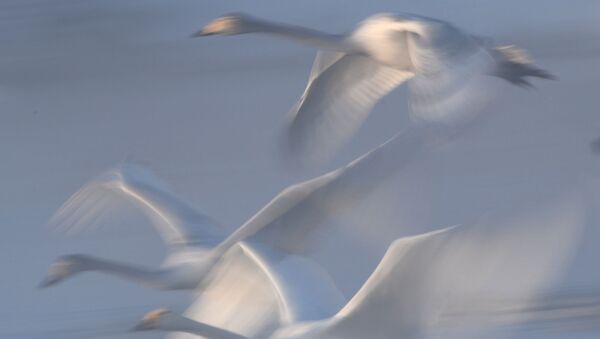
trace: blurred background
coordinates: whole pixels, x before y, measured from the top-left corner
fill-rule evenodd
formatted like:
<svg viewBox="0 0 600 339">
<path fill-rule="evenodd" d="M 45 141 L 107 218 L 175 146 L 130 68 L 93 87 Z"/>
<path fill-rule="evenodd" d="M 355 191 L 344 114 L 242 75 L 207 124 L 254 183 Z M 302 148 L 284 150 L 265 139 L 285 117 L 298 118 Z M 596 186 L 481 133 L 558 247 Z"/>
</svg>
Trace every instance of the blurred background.
<svg viewBox="0 0 600 339">
<path fill-rule="evenodd" d="M 346 32 L 366 16 L 380 12 L 410 12 L 447 20 L 472 33 L 494 37 L 500 43 L 513 43 L 529 51 L 540 66 L 557 75 L 559 82 L 536 82 L 536 89 L 524 90 L 507 85 L 487 112 L 489 119 L 439 152 L 419 158 L 353 211 L 330 222 L 334 228 L 342 224 L 353 229 L 349 249 L 364 251 L 364 258 L 351 273 L 344 293 L 351 295 L 376 264 L 389 242 L 398 237 L 469 221 L 482 216 L 517 209 L 565 192 L 576 192 L 586 207 L 586 221 L 583 240 L 556 284 L 556 290 L 584 291 L 594 297 L 600 296 L 600 271 L 596 268 L 600 250 L 600 159 L 590 152 L 589 143 L 600 135 L 598 83 L 600 79 L 600 3 L 594 0 L 500 1 L 460 0 L 451 1 L 375 0 L 359 2 L 325 0 L 289 1 L 229 1 L 225 3 L 196 0 L 1 0 L 0 5 L 0 217 L 3 233 L 0 239 L 0 338 L 161 338 L 161 333 L 123 334 L 145 312 L 160 305 L 183 311 L 191 300 L 190 292 L 163 292 L 148 290 L 104 275 L 88 273 L 50 289 L 36 289 L 52 259 L 64 253 L 86 253 L 148 265 L 159 265 L 164 253 L 162 242 L 141 217 L 75 237 L 66 237 L 44 226 L 54 211 L 89 178 L 129 157 L 153 169 L 198 209 L 231 227 L 238 226 L 286 186 L 342 165 L 385 140 L 409 123 L 405 87 L 384 98 L 356 137 L 326 167 L 293 171 L 279 162 L 276 144 L 287 112 L 304 89 L 315 51 L 286 41 L 250 35 L 227 38 L 189 39 L 189 35 L 217 16 L 235 11 L 330 32 Z M 596 318 L 572 329 L 539 333 L 534 324 L 514 336 L 522 338 L 597 338 L 600 330 L 592 324 Z M 346 269 L 331 262 L 329 270 Z"/>
</svg>

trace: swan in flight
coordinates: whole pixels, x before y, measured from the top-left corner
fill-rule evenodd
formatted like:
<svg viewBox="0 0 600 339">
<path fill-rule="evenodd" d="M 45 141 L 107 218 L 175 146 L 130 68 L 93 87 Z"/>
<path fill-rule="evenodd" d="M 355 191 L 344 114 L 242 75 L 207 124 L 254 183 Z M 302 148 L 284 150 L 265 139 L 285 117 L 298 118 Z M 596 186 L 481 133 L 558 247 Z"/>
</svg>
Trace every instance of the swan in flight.
<svg viewBox="0 0 600 339">
<path fill-rule="evenodd" d="M 436 337 L 448 329 L 442 326 L 446 314 L 450 314 L 454 323 L 463 314 L 469 314 L 469 310 L 479 310 L 488 296 L 510 300 L 530 300 L 550 284 L 565 258 L 576 246 L 583 221 L 583 211 L 577 199 L 562 200 L 551 209 L 545 209 L 542 217 L 529 215 L 495 225 L 479 224 L 451 227 L 423 234 L 401 238 L 392 243 L 371 275 L 352 298 L 328 317 L 307 321 L 282 322 L 269 333 L 258 335 L 249 334 L 230 325 L 225 328 L 207 322 L 192 313 L 182 316 L 163 309 L 150 312 L 134 329 L 186 332 L 190 334 L 176 334 L 174 338 L 191 338 L 195 335 L 213 339 L 242 338 L 416 338 Z M 243 305 L 231 300 L 226 293 L 217 293 L 215 313 L 219 308 L 227 312 Z M 519 313 L 515 313 L 513 319 L 503 320 L 515 323 L 524 320 Z M 469 329 L 480 331 L 486 326 L 495 325 L 480 323 Z M 300 295 L 287 302 L 294 303 L 307 303 Z M 309 295 L 313 285 L 305 285 L 304 295 Z M 244 321 L 243 315 L 225 323 Z M 203 288 L 203 294 L 212 292 Z"/>
<path fill-rule="evenodd" d="M 290 112 L 291 120 L 286 145 L 291 152 L 313 160 L 321 160 L 333 154 L 362 124 L 377 101 L 404 82 L 410 80 L 412 116 L 416 121 L 432 123 L 427 125 L 447 127 L 468 122 L 481 109 L 491 91 L 485 89 L 489 85 L 486 75 L 498 77 L 518 86 L 531 86 L 526 77 L 553 79 L 551 74 L 535 66 L 525 52 L 513 46 L 491 46 L 488 40 L 468 34 L 448 22 L 411 14 L 384 14 L 371 16 L 360 23 L 351 33 L 339 35 L 324 33 L 310 29 L 265 21 L 242 14 L 231 14 L 216 19 L 192 36 L 231 35 L 250 33 L 265 33 L 290 39 L 319 49 L 313 65 L 305 91 Z"/>
<path fill-rule="evenodd" d="M 293 185 L 285 189 L 240 227 L 231 233 L 211 218 L 197 211 L 172 193 L 166 184 L 149 171 L 137 165 L 125 164 L 102 175 L 84 186 L 64 203 L 49 223 L 65 231 L 74 231 L 86 227 L 104 211 L 109 211 L 120 203 L 114 199 L 114 194 L 122 196 L 138 205 L 149 218 L 167 246 L 168 254 L 160 269 L 150 269 L 80 254 L 62 256 L 51 265 L 40 287 L 51 286 L 78 273 L 89 271 L 100 271 L 133 281 L 148 287 L 160 289 L 195 289 L 227 251 L 238 245 L 243 248 L 243 255 L 249 257 L 266 270 L 277 265 L 271 261 L 279 261 L 290 254 L 302 254 L 313 232 L 318 230 L 318 222 L 338 208 L 350 205 L 365 196 L 367 192 L 388 177 L 418 151 L 424 149 L 429 144 L 419 134 L 406 132 L 398 134 L 381 145 L 346 165 L 319 177 Z M 305 270 L 314 270 L 311 265 L 306 265 Z"/>
</svg>

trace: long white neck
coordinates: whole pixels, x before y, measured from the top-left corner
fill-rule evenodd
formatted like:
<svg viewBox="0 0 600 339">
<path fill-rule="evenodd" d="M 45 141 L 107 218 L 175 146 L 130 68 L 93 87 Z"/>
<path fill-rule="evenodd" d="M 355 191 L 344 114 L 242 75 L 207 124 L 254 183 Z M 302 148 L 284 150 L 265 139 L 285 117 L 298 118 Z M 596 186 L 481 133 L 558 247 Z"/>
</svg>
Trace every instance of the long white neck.
<svg viewBox="0 0 600 339">
<path fill-rule="evenodd" d="M 168 289 L 169 287 L 165 280 L 165 271 L 155 271 L 142 268 L 127 264 L 124 264 L 98 258 L 86 256 L 86 257 L 80 259 L 81 271 L 98 271 L 117 276 L 151 288 Z"/>
<path fill-rule="evenodd" d="M 166 319 L 162 319 L 159 324 L 159 329 L 166 331 L 171 331 L 184 332 L 201 336 L 210 339 L 247 339 L 247 337 L 219 328 L 210 325 L 195 321 L 185 317 L 171 314 Z"/>
<path fill-rule="evenodd" d="M 330 34 L 303 27 L 277 23 L 254 18 L 250 19 L 246 19 L 246 25 L 248 28 L 248 32 L 264 33 L 279 36 L 297 41 L 303 44 L 321 49 L 332 50 L 348 53 L 356 52 L 358 50 L 342 35 L 338 35 Z"/>
</svg>

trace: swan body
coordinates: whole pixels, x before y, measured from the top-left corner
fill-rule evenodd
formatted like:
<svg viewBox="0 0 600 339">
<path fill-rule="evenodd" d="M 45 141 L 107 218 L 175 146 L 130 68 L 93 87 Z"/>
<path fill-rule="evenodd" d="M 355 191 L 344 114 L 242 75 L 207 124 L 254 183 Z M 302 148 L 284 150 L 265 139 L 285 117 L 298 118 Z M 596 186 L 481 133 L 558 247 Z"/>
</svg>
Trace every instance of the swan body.
<svg viewBox="0 0 600 339">
<path fill-rule="evenodd" d="M 524 51 L 512 46 L 493 46 L 486 40 L 467 33 L 448 22 L 418 15 L 382 13 L 365 19 L 350 33 L 338 35 L 324 33 L 305 28 L 270 22 L 241 14 L 226 15 L 211 22 L 193 36 L 202 36 L 219 34 L 230 35 L 249 33 L 262 33 L 284 37 L 319 49 L 305 91 L 290 113 L 291 121 L 287 135 L 286 148 L 291 152 L 313 160 L 324 160 L 353 135 L 366 119 L 373 106 L 384 96 L 401 84 L 407 81 L 411 92 L 411 117 L 418 122 L 443 127 L 465 124 L 472 120 L 488 101 L 492 91 L 486 76 L 494 76 L 520 86 L 531 86 L 525 77 L 554 78 L 549 73 L 534 66 Z"/>
</svg>

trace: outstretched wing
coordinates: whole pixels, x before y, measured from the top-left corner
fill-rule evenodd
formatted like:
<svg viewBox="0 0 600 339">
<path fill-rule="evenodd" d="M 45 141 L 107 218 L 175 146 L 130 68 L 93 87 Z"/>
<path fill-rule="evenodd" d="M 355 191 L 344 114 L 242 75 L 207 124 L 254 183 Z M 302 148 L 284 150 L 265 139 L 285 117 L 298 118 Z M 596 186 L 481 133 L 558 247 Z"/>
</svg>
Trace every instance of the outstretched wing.
<svg viewBox="0 0 600 339">
<path fill-rule="evenodd" d="M 549 286 L 576 245 L 583 223 L 583 209 L 578 198 L 569 197 L 545 206 L 542 210 L 506 220 L 476 224 L 465 227 L 456 227 L 422 235 L 397 240 L 391 245 L 378 266 L 363 286 L 343 309 L 333 318 L 315 326 L 315 330 L 324 331 L 325 337 L 338 338 L 364 338 L 417 337 L 429 331 L 435 331 L 442 314 L 449 312 L 455 314 L 460 310 L 466 313 L 481 306 L 482 300 L 496 299 L 503 300 L 529 300 Z M 475 327 L 484 328 L 487 324 L 480 322 Z M 514 322 L 520 321 L 519 315 L 515 314 Z M 461 325 L 474 325 L 467 321 Z"/>
<path fill-rule="evenodd" d="M 88 227 L 94 219 L 101 214 L 113 211 L 118 203 L 115 199 L 115 193 L 135 203 L 151 220 L 156 229 L 169 247 L 192 246 L 199 246 L 211 248 L 224 238 L 225 231 L 213 220 L 197 211 L 171 193 L 165 184 L 151 172 L 143 167 L 131 164 L 124 164 L 107 172 L 86 184 L 66 201 L 51 219 L 50 223 L 67 232 L 74 231 Z"/>
<path fill-rule="evenodd" d="M 425 135 L 416 128 L 398 134 L 386 142 L 343 167 L 313 179 L 293 185 L 285 189 L 233 233 L 217 247 L 216 251 L 224 252 L 236 243 L 249 238 L 268 245 L 285 253 L 305 254 L 308 238 L 319 226 L 319 222 L 341 209 L 351 207 L 408 162 L 411 158 L 425 149 L 429 144 L 425 142 Z"/>
<path fill-rule="evenodd" d="M 368 57 L 356 55 L 347 55 L 340 53 L 320 51 L 317 55 L 307 86 L 302 96 L 291 112 L 291 122 L 288 130 L 286 151 L 313 160 L 320 160 L 329 156 L 357 130 L 366 119 L 371 109 L 379 99 L 413 75 L 411 73 L 382 65 Z"/>
</svg>

